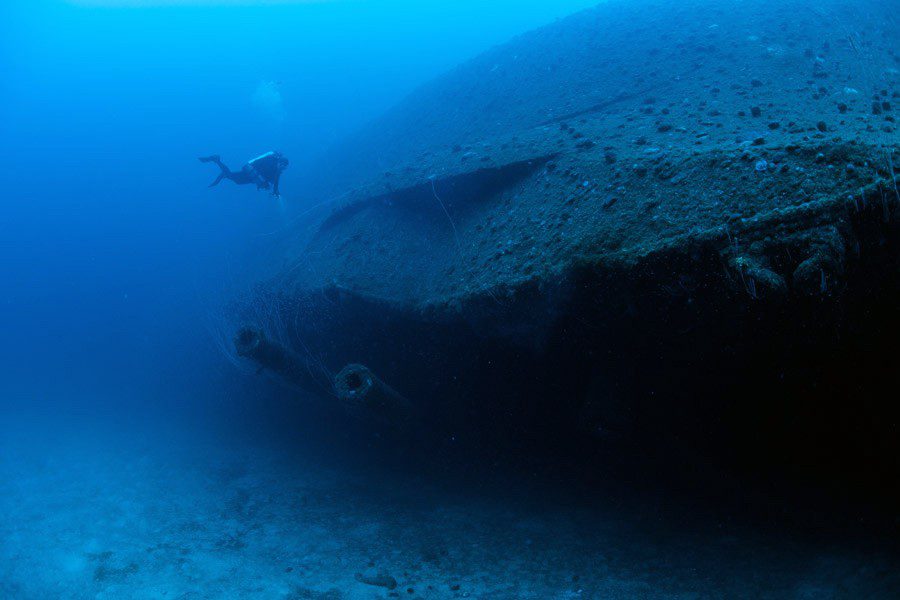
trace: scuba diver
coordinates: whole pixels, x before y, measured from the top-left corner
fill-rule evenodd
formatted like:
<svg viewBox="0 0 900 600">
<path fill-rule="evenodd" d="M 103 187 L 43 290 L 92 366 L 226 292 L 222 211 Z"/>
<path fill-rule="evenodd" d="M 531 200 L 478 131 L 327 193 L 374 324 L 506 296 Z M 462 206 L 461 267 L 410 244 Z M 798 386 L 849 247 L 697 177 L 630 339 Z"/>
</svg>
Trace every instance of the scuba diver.
<svg viewBox="0 0 900 600">
<path fill-rule="evenodd" d="M 219 155 L 198 158 L 202 163 L 213 162 L 222 170 L 209 187 L 217 186 L 223 179 L 228 179 L 239 185 L 256 184 L 258 190 L 272 188 L 272 193 L 276 198 L 280 198 L 279 181 L 281 173 L 287 168 L 289 162 L 280 152 L 268 152 L 249 161 L 237 172 L 230 170 L 221 160 Z"/>
</svg>

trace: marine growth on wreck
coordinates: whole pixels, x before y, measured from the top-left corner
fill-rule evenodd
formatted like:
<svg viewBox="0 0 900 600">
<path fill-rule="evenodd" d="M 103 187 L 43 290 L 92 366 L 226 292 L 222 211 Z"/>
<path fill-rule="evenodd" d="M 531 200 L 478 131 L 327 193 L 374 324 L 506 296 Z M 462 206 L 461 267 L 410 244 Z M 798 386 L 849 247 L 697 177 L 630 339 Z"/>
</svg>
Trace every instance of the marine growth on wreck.
<svg viewBox="0 0 900 600">
<path fill-rule="evenodd" d="M 272 271 L 236 312 L 262 331 L 277 326 L 284 344 L 336 371 L 348 362 L 361 362 L 400 390 L 440 439 L 472 438 L 472 443 L 533 443 L 552 450 L 573 444 L 579 454 L 610 442 L 667 448 L 688 438 L 760 469 L 820 469 L 824 476 L 882 488 L 896 468 L 896 406 L 876 400 L 893 379 L 889 369 L 876 366 L 878 351 L 890 351 L 897 283 L 897 139 L 895 110 L 900 94 L 895 10 L 886 3 L 812 5 L 801 2 L 609 2 L 516 38 L 435 79 L 321 157 L 303 175 L 311 208 L 278 234 Z M 809 447 L 826 445 L 827 459 Z"/>
<path fill-rule="evenodd" d="M 0 600 L 343 600 L 900 599 L 900 362 L 900 1 L 888 0 L 0 0 L 0 247 L 0 551 Z"/>
</svg>

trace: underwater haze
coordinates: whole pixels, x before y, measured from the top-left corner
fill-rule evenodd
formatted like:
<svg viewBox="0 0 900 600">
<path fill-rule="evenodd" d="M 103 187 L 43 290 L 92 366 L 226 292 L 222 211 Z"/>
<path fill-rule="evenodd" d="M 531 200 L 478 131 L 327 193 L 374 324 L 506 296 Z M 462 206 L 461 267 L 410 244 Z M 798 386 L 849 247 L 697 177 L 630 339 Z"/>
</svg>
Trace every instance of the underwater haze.
<svg viewBox="0 0 900 600">
<path fill-rule="evenodd" d="M 900 598 L 899 411 L 880 390 L 896 381 L 891 342 L 900 331 L 900 214 L 897 189 L 900 40 L 893 2 L 573 0 L 5 0 L 0 7 L 0 292 L 0 599 L 263 599 Z"/>
<path fill-rule="evenodd" d="M 433 76 L 490 46 L 590 3 L 533 3 L 303 2 L 143 2 L 41 1 L 3 2 L 2 94 L 0 120 L 6 205 L 3 329 L 19 341 L 3 355 L 5 394 L 27 398 L 55 396 L 58 403 L 82 405 L 79 394 L 149 393 L 151 398 L 176 394 L 164 381 L 216 366 L 203 351 L 205 319 L 259 239 L 284 223 L 278 203 L 224 185 L 213 193 L 205 189 L 216 173 L 197 165 L 196 157 L 216 152 L 237 166 L 271 148 L 283 151 L 299 166 Z M 286 172 L 284 186 L 293 192 L 284 202 L 301 208 L 307 199 L 291 176 L 297 167 Z"/>
</svg>

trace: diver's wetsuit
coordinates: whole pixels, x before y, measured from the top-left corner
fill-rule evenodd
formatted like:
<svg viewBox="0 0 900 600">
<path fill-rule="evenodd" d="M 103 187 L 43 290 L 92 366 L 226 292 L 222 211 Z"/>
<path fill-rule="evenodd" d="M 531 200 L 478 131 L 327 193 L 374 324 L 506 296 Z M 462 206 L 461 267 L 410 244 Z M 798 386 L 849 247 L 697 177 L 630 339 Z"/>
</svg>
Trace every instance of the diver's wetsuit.
<svg viewBox="0 0 900 600">
<path fill-rule="evenodd" d="M 273 194 L 279 197 L 279 181 L 282 171 L 287 167 L 288 161 L 280 153 L 274 152 L 268 152 L 258 157 L 253 159 L 247 163 L 244 168 L 248 167 L 257 174 L 258 177 L 267 182 L 266 190 L 269 182 L 273 187 Z"/>
<path fill-rule="evenodd" d="M 254 159 L 243 165 L 240 171 L 235 172 L 230 170 L 221 160 L 219 155 L 198 158 L 202 162 L 213 162 L 219 167 L 221 171 L 215 180 L 211 183 L 209 187 L 217 186 L 223 179 L 228 179 L 239 185 L 255 183 L 258 189 L 268 189 L 271 185 L 274 196 L 279 196 L 279 181 L 281 172 L 287 167 L 289 161 L 278 152 L 268 152 Z"/>
</svg>

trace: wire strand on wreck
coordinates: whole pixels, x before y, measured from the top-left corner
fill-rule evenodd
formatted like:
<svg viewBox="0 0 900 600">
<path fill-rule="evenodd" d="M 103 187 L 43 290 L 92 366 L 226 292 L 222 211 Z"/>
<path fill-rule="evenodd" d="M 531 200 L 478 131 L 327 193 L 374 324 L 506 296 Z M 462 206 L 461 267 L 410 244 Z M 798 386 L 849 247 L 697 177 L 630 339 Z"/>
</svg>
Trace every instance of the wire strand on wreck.
<svg viewBox="0 0 900 600">
<path fill-rule="evenodd" d="M 434 182 L 434 176 L 430 176 L 429 179 L 434 197 L 435 197 L 451 225 L 453 232 L 458 252 L 461 248 L 461 244 L 456 226 L 450 214 L 441 198 L 437 194 Z"/>
</svg>

